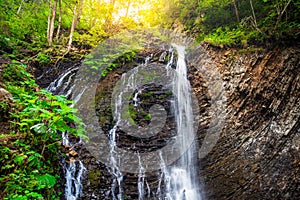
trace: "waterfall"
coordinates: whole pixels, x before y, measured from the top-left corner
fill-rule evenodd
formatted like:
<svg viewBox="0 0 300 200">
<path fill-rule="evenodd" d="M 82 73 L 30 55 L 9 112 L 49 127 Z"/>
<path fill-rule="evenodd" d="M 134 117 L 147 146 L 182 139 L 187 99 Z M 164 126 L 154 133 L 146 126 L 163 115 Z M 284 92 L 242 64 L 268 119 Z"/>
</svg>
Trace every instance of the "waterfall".
<svg viewBox="0 0 300 200">
<path fill-rule="evenodd" d="M 167 53 L 169 57 L 168 63 L 165 64 L 166 74 L 171 75 L 173 79 L 168 82 L 171 86 L 171 89 L 174 97 L 172 105 L 176 123 L 176 138 L 181 157 L 169 167 L 165 161 L 167 155 L 160 152 L 161 167 L 156 194 L 158 199 L 177 200 L 200 200 L 201 198 L 197 179 L 196 162 L 196 142 L 191 142 L 191 138 L 195 138 L 195 134 L 191 95 L 191 88 L 187 76 L 187 68 L 185 60 L 185 47 L 173 44 L 168 53 L 164 52 L 160 58 L 162 61 L 166 59 Z M 122 115 L 124 108 L 128 103 L 128 96 L 131 95 L 133 106 L 136 107 L 141 103 L 138 97 L 142 92 L 138 85 L 143 82 L 141 75 L 150 75 L 151 67 L 146 59 L 145 63 L 138 66 L 129 72 L 123 74 L 119 83 L 116 87 L 117 89 L 113 96 L 114 112 L 114 118 L 115 124 L 109 133 L 110 137 L 110 171 L 114 177 L 114 181 L 112 187 L 112 193 L 113 199 L 122 199 L 122 184 L 123 176 L 121 171 L 118 166 L 122 165 L 120 155 L 115 154 L 116 142 L 116 130 L 124 125 L 124 121 Z M 147 182 L 146 167 L 147 163 L 143 163 L 140 154 L 137 153 L 138 164 L 137 177 L 137 181 L 138 199 L 141 200 L 149 198 L 151 194 L 151 190 Z M 146 137 L 145 133 L 149 134 L 153 134 L 152 132 L 136 125 L 131 125 L 133 128 L 124 129 L 127 133 L 135 135 L 137 137 Z M 175 58 L 175 52 L 177 52 L 177 56 L 176 71 L 172 68 Z M 117 197 L 114 196 L 116 186 L 119 188 Z M 157 72 L 164 76 L 162 72 Z M 155 83 L 155 78 L 151 81 Z M 166 76 L 165 79 L 171 78 Z M 149 126 L 151 127 L 151 122 Z"/>
<path fill-rule="evenodd" d="M 190 84 L 187 78 L 187 66 L 185 60 L 185 47 L 173 43 L 169 50 L 166 50 L 159 59 L 159 63 L 151 64 L 150 61 L 153 55 L 146 57 L 144 63 L 123 74 L 115 87 L 112 96 L 112 101 L 113 123 L 111 128 L 106 134 L 108 142 L 107 151 L 105 156 L 107 156 L 107 169 L 113 178 L 110 187 L 110 191 L 106 192 L 106 199 L 121 200 L 125 199 L 126 193 L 124 189 L 124 182 L 126 178 L 126 172 L 123 171 L 124 164 L 123 155 L 119 154 L 118 140 L 118 136 L 120 129 L 132 136 L 144 138 L 155 137 L 158 132 L 163 128 L 154 123 L 155 111 L 160 111 L 161 107 L 154 105 L 148 110 L 151 115 L 150 130 L 136 124 L 124 120 L 124 109 L 128 108 L 130 100 L 133 107 L 138 108 L 142 103 L 140 97 L 143 93 L 143 88 L 138 85 L 149 79 L 153 81 L 150 83 L 154 85 L 163 78 L 167 80 L 160 83 L 164 83 L 163 90 L 172 92 L 170 103 L 172 112 L 174 115 L 176 131 L 168 136 L 171 141 L 176 140 L 176 149 L 173 155 L 180 155 L 174 160 L 170 159 L 166 152 L 163 148 L 158 148 L 158 157 L 156 158 L 159 162 L 158 168 L 156 168 L 157 180 L 154 187 L 149 184 L 151 180 L 148 177 L 147 169 L 151 160 L 147 163 L 143 153 L 139 152 L 139 149 L 132 146 L 133 154 L 132 158 L 137 165 L 135 170 L 136 174 L 136 189 L 139 200 L 150 199 L 152 198 L 162 200 L 201 200 L 200 190 L 198 182 L 196 156 L 197 147 L 196 142 L 192 142 L 195 137 L 194 122 L 192 104 L 191 89 Z M 49 85 L 48 90 L 56 94 L 62 94 L 72 96 L 74 101 L 79 102 L 84 93 L 89 90 L 92 86 L 87 84 L 81 87 L 74 84 L 73 77 L 79 67 L 74 67 L 59 76 L 54 82 Z M 85 168 L 80 160 L 72 159 L 64 162 L 66 183 L 65 188 L 65 198 L 68 200 L 76 200 L 80 195 L 82 191 L 81 178 Z M 72 148 L 72 144 L 69 142 L 67 133 L 65 132 L 63 144 Z M 167 118 L 160 116 L 159 121 L 166 121 Z M 80 89 L 76 92 L 72 92 L 75 87 Z M 128 129 L 123 128 L 124 124 L 129 125 Z M 159 71 L 156 70 L 160 67 Z"/>
<path fill-rule="evenodd" d="M 175 116 L 177 127 L 177 138 L 180 142 L 182 147 L 190 146 L 186 152 L 182 151 L 182 155 L 179 160 L 175 166 L 170 167 L 171 192 L 174 200 L 180 200 L 185 199 L 192 200 L 201 200 L 199 189 L 196 178 L 197 177 L 195 156 L 196 150 L 196 146 L 195 142 L 190 144 L 187 138 L 195 137 L 194 134 L 195 134 L 193 126 L 194 119 L 193 118 L 191 95 L 191 89 L 190 84 L 187 78 L 187 68 L 185 60 L 185 47 L 173 44 L 177 51 L 178 55 L 176 70 L 177 76 L 174 77 L 173 91 L 175 95 Z"/>
<path fill-rule="evenodd" d="M 79 68 L 80 67 L 76 66 L 72 68 L 68 70 L 67 70 L 63 73 L 56 79 L 52 82 L 50 84 L 46 89 L 48 89 L 46 90 L 55 94 L 62 95 L 63 95 L 69 98 L 74 88 L 73 81 L 74 78 L 76 74 L 76 72 Z"/>
<path fill-rule="evenodd" d="M 191 144 L 188 138 L 194 138 L 195 131 L 193 127 L 193 117 L 191 95 L 191 89 L 190 84 L 187 78 L 187 68 L 185 60 L 185 47 L 174 44 L 171 45 L 176 49 L 178 56 L 176 68 L 176 74 L 173 80 L 173 92 L 175 99 L 173 106 L 177 129 L 177 134 L 176 139 L 179 140 L 181 146 L 180 150 L 182 155 L 175 165 L 169 166 L 165 166 L 164 157 L 160 153 L 161 161 L 161 175 L 159 181 L 158 191 L 157 192 L 159 199 L 178 200 L 200 200 L 201 198 L 197 177 L 195 153 L 196 153 L 196 146 L 195 142 Z M 163 180 L 165 184 L 165 197 L 161 197 L 161 183 Z M 169 61 L 166 67 L 169 71 L 171 66 Z M 186 152 L 184 147 L 188 146 L 189 146 Z M 173 61 L 173 55 L 170 60 Z"/>
<path fill-rule="evenodd" d="M 63 158 L 62 163 L 64 168 L 65 180 L 65 187 L 64 191 L 66 200 L 75 200 L 81 196 L 82 190 L 82 185 L 81 181 L 83 173 L 86 169 L 81 161 L 73 157 L 69 157 L 67 154 L 67 159 Z M 63 95 L 67 97 L 70 97 L 72 93 L 75 86 L 73 83 L 76 73 L 79 67 L 76 66 L 72 68 L 59 75 L 60 76 L 52 82 L 50 84 L 46 89 L 54 94 Z M 67 132 L 62 134 L 62 139 L 63 139 L 62 143 L 66 148 L 73 149 L 73 144 L 69 141 L 69 137 Z M 76 98 L 74 99 L 76 103 Z"/>
</svg>

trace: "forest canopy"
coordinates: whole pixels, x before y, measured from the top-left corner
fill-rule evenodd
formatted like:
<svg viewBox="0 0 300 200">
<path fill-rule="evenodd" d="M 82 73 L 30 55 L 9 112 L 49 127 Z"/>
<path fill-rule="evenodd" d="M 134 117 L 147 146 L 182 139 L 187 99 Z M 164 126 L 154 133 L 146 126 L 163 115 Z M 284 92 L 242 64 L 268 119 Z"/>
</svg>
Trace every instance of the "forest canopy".
<svg viewBox="0 0 300 200">
<path fill-rule="evenodd" d="M 108 37 L 122 30 L 135 28 L 139 26 L 148 27 L 160 24 L 162 11 L 159 10 L 163 8 L 163 3 L 157 0 L 152 1 L 140 0 L 133 1 L 129 0 L 57 0 L 1 0 L 0 3 L 0 25 L 1 29 L 0 36 L 1 50 L 11 48 L 12 42 L 22 44 L 22 42 L 30 43 L 41 43 L 52 45 L 53 43 L 60 44 L 68 44 L 68 40 L 72 37 L 72 42 L 88 44 L 89 45 L 95 44 Z"/>
<path fill-rule="evenodd" d="M 300 28 L 299 17 L 300 3 L 296 0 L 224 0 L 218 1 L 210 0 L 89 0 L 0 0 L 0 43 L 2 53 L 20 49 L 25 45 L 30 49 L 30 47 L 60 45 L 66 48 L 86 46 L 90 48 L 98 44 L 105 39 L 124 30 L 145 27 L 161 27 L 171 29 L 177 29 L 195 38 L 199 41 L 206 41 L 218 45 L 240 45 L 245 46 L 253 44 L 263 44 L 267 42 L 282 41 L 291 41 L 299 38 Z"/>
</svg>

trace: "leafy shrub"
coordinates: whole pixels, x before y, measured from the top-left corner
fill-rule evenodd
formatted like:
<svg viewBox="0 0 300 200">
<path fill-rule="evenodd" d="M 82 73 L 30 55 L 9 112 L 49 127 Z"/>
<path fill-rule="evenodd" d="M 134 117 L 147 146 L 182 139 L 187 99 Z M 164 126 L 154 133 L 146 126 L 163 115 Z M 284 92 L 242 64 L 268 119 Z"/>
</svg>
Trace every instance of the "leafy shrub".
<svg viewBox="0 0 300 200">
<path fill-rule="evenodd" d="M 26 70 L 26 66 L 15 61 L 11 64 L 7 65 L 2 74 L 3 78 L 6 82 L 6 88 L 13 96 L 15 106 L 11 115 L 11 122 L 13 126 L 10 134 L 0 137 L 0 175 L 0 189 L 4 195 L 4 199 L 59 199 L 60 194 L 56 188 L 59 186 L 57 182 L 58 177 L 58 154 L 60 147 L 59 142 L 61 139 L 61 132 L 67 131 L 75 135 L 84 137 L 84 130 L 82 120 L 76 116 L 76 110 L 67 106 L 73 103 L 62 96 L 54 96 L 44 90 L 40 90 L 31 76 Z"/>
</svg>

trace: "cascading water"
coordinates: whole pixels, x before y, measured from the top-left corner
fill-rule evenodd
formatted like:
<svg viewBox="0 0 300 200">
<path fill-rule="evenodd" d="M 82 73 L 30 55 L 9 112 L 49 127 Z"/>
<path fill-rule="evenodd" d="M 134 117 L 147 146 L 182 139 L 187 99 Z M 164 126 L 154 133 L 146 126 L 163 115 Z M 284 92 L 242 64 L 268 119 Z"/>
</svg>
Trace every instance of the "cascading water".
<svg viewBox="0 0 300 200">
<path fill-rule="evenodd" d="M 159 199 L 178 200 L 200 200 L 201 196 L 199 191 L 199 187 L 197 179 L 195 154 L 197 149 L 195 143 L 190 144 L 190 141 L 186 138 L 194 138 L 195 131 L 194 133 L 193 123 L 194 119 L 193 118 L 191 96 L 191 88 L 187 76 L 187 67 L 185 61 L 185 47 L 174 44 L 172 46 L 176 49 L 178 56 L 176 68 L 176 75 L 173 80 L 173 92 L 175 99 L 173 106 L 177 129 L 177 140 L 179 140 L 182 147 L 190 146 L 185 152 L 185 148 L 181 148 L 181 156 L 174 166 L 165 166 L 164 157 L 160 153 L 161 161 L 161 173 L 158 190 L 157 192 Z M 162 192 L 161 185 L 161 181 L 164 181 L 165 197 L 160 196 Z M 170 62 L 166 65 L 167 70 L 170 70 L 171 64 Z M 173 63 L 173 52 L 171 59 Z"/>
<path fill-rule="evenodd" d="M 75 158 L 71 157 L 70 156 L 68 160 L 64 159 L 62 161 L 64 167 L 66 184 L 65 185 L 65 196 L 66 200 L 76 200 L 81 195 L 82 191 L 82 186 L 81 181 L 83 173 L 85 170 L 85 168 L 83 164 L 80 160 L 76 160 Z M 66 147 L 70 147 L 70 149 L 72 149 L 72 145 L 69 140 L 68 135 L 68 133 L 64 133 L 62 134 L 63 140 L 63 145 Z"/>
<path fill-rule="evenodd" d="M 173 44 L 171 48 L 167 51 L 168 53 L 161 56 L 160 60 L 166 60 L 166 55 L 168 62 L 165 66 L 167 73 L 175 71 L 173 79 L 169 81 L 173 84 L 170 88 L 174 97 L 172 101 L 172 112 L 174 113 L 176 124 L 176 133 L 174 137 L 178 142 L 181 156 L 171 166 L 167 161 L 166 155 L 158 149 L 159 153 L 160 167 L 156 189 L 151 191 L 148 181 L 147 172 L 146 174 L 147 163 L 144 163 L 141 155 L 137 152 L 138 164 L 136 186 L 139 200 L 148 199 L 152 197 L 163 200 L 200 200 L 201 198 L 197 177 L 195 155 L 197 148 L 196 144 L 191 142 L 191 138 L 195 137 L 195 131 L 193 127 L 193 115 L 190 84 L 187 78 L 187 67 L 185 61 L 185 47 Z M 130 75 L 123 74 L 120 80 L 122 90 L 112 98 L 113 106 L 114 124 L 108 134 L 109 143 L 108 158 L 109 166 L 107 169 L 113 177 L 110 190 L 107 194 L 106 198 L 116 200 L 120 200 L 124 199 L 124 189 L 123 187 L 124 175 L 123 171 L 119 168 L 121 158 L 116 151 L 118 140 L 117 142 L 118 129 L 123 124 L 122 113 L 124 110 L 124 101 L 128 101 L 126 96 L 131 92 L 132 96 L 131 98 L 134 107 L 138 107 L 141 103 L 139 97 L 143 92 L 141 88 L 137 88 L 137 79 L 141 76 L 137 74 L 143 70 L 147 71 L 148 65 L 152 56 L 145 59 L 145 63 L 138 66 L 132 70 Z M 70 159 L 70 161 L 64 161 L 66 183 L 65 192 L 65 198 L 68 200 L 75 200 L 80 196 L 82 188 L 81 181 L 82 175 L 85 168 L 80 160 Z M 56 94 L 64 94 L 72 97 L 75 102 L 79 101 L 87 86 L 83 88 L 74 97 L 73 90 L 76 86 L 73 82 L 74 75 L 78 68 L 76 67 L 64 73 L 48 86 L 48 90 Z M 67 133 L 64 136 L 64 145 L 72 147 L 69 141 Z M 177 56 L 176 70 L 174 69 L 175 53 Z"/>
<path fill-rule="evenodd" d="M 63 95 L 67 97 L 70 97 L 72 92 L 74 88 L 74 85 L 72 84 L 77 71 L 78 71 L 79 68 L 80 67 L 75 65 L 73 68 L 69 69 L 60 75 L 57 79 L 50 83 L 48 87 L 47 86 L 47 91 L 51 92 L 58 95 Z"/>
<path fill-rule="evenodd" d="M 107 169 L 109 170 L 109 171 L 113 176 L 113 182 L 111 186 L 111 191 L 112 197 L 114 200 L 117 199 L 121 200 L 122 198 L 122 188 L 121 183 L 123 179 L 123 177 L 122 173 L 119 169 L 118 164 L 118 160 L 117 156 L 114 155 L 114 150 L 116 147 L 116 131 L 121 117 L 119 112 L 118 111 L 118 106 L 120 101 L 121 103 L 122 99 L 122 94 L 120 94 L 115 103 L 116 106 L 115 113 L 117 116 L 117 122 L 115 126 L 110 130 L 109 135 L 110 156 L 109 158 L 111 167 Z M 118 186 L 118 194 L 119 195 L 115 196 L 115 190 Z"/>
<path fill-rule="evenodd" d="M 68 157 L 68 159 L 63 158 L 62 163 L 64 168 L 65 180 L 66 181 L 65 186 L 65 200 L 75 200 L 81 196 L 82 190 L 82 186 L 81 181 L 83 173 L 86 169 L 81 161 L 73 157 Z M 63 73 L 47 87 L 47 90 L 55 94 L 63 95 L 67 97 L 70 97 L 75 86 L 73 84 L 73 80 L 75 76 L 78 69 L 78 65 L 68 70 Z M 62 134 L 63 139 L 62 144 L 67 148 L 73 151 L 73 144 L 69 141 L 69 137 L 67 132 Z M 76 98 L 75 101 L 76 103 Z"/>
<path fill-rule="evenodd" d="M 191 142 L 190 138 L 194 138 L 193 117 L 191 98 L 191 88 L 188 80 L 187 79 L 187 69 L 185 61 L 185 47 L 173 44 L 171 49 L 168 51 L 169 61 L 165 66 L 167 71 L 171 71 L 174 63 L 175 49 L 178 55 L 176 69 L 172 82 L 172 93 L 174 94 L 173 107 L 173 111 L 175 116 L 177 132 L 176 136 L 176 140 L 179 140 L 179 143 L 181 151 L 180 153 L 181 157 L 177 160 L 175 165 L 170 166 L 166 166 L 165 162 L 166 158 L 160 152 L 161 166 L 161 172 L 160 172 L 156 195 L 158 199 L 179 200 L 200 200 L 199 187 L 197 183 L 196 160 L 195 161 L 196 144 Z M 120 82 L 122 90 L 118 91 L 119 93 L 113 97 L 115 126 L 110 130 L 110 150 L 111 172 L 115 177 L 111 192 L 114 194 L 117 183 L 119 189 L 117 198 L 113 195 L 113 199 L 122 199 L 122 184 L 123 176 L 118 166 L 123 163 L 116 162 L 121 159 L 114 151 L 116 147 L 116 131 L 118 127 L 122 127 L 122 117 L 123 107 L 126 102 L 126 95 L 138 87 L 139 77 L 143 70 L 147 71 L 150 67 L 146 62 L 131 70 L 130 75 L 123 74 Z M 145 173 L 145 169 L 146 163 L 142 163 L 139 153 L 137 157 L 139 159 L 137 187 L 138 189 L 138 200 L 146 199 L 149 197 L 151 192 L 147 182 L 147 177 Z M 138 97 L 142 92 L 139 88 L 132 97 L 134 107 L 140 104 Z M 165 60 L 167 55 L 166 51 L 161 57 L 160 60 Z M 141 131 L 137 129 L 135 132 L 141 133 L 146 131 Z"/>
<path fill-rule="evenodd" d="M 200 200 L 201 198 L 196 178 L 197 178 L 195 157 L 196 147 L 195 143 L 190 144 L 187 138 L 195 138 L 194 133 L 195 134 L 193 126 L 194 119 L 193 118 L 191 95 L 191 89 L 190 84 L 187 78 L 187 69 L 185 59 L 185 47 L 177 45 L 172 45 L 176 48 L 178 55 L 176 70 L 177 75 L 174 79 L 173 91 L 175 95 L 175 117 L 177 125 L 177 138 L 180 142 L 182 147 L 185 147 L 191 145 L 186 152 L 182 151 L 182 155 L 179 160 L 175 166 L 170 167 L 170 171 L 171 193 L 172 199 L 179 200 L 185 199 L 192 200 Z"/>
</svg>

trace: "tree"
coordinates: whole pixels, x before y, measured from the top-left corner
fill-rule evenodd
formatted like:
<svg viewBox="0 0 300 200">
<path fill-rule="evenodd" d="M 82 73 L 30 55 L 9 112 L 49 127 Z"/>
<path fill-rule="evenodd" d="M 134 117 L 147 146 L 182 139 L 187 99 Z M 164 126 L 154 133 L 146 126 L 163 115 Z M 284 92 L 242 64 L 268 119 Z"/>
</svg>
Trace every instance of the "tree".
<svg viewBox="0 0 300 200">
<path fill-rule="evenodd" d="M 128 0 L 127 3 L 125 17 L 127 17 L 128 16 L 129 8 L 130 10 L 131 0 Z"/>
<path fill-rule="evenodd" d="M 252 13 L 253 21 L 253 25 L 255 28 L 256 29 L 260 32 L 262 31 L 258 28 L 255 12 L 253 6 L 252 0 L 250 0 L 251 9 Z"/>
<path fill-rule="evenodd" d="M 70 30 L 69 40 L 68 43 L 68 47 L 67 52 L 69 52 L 70 51 L 73 39 L 73 35 L 76 23 L 77 15 L 77 10 L 76 12 L 77 8 L 77 0 L 74 6 L 73 13 L 72 22 Z"/>
<path fill-rule="evenodd" d="M 75 25 L 76 28 L 77 26 L 80 21 L 80 20 L 82 13 L 84 2 L 84 0 L 80 0 L 78 11 L 76 18 Z"/>
<path fill-rule="evenodd" d="M 238 11 L 237 4 L 236 0 L 233 1 L 236 15 L 237 21 L 238 22 L 240 22 L 239 12 Z"/>
<path fill-rule="evenodd" d="M 277 3 L 275 7 L 276 7 L 277 17 L 276 23 L 274 28 L 274 32 L 276 31 L 279 25 L 279 24 L 281 21 L 283 14 L 286 12 L 287 8 L 290 4 L 292 0 L 287 0 L 289 1 L 279 1 L 279 3 Z"/>
<path fill-rule="evenodd" d="M 62 2 L 63 1 L 59 0 L 58 5 L 59 3 L 59 10 L 58 25 L 56 35 L 55 39 L 57 40 L 55 41 L 58 41 L 61 27 L 62 15 Z"/>
<path fill-rule="evenodd" d="M 53 39 L 54 28 L 55 23 L 56 11 L 57 4 L 57 0 L 54 0 L 54 3 L 52 8 L 51 9 L 52 2 L 51 4 L 52 0 L 49 1 L 50 9 L 50 10 L 48 18 L 48 25 L 47 36 L 47 40 L 49 45 L 52 45 Z"/>
</svg>

